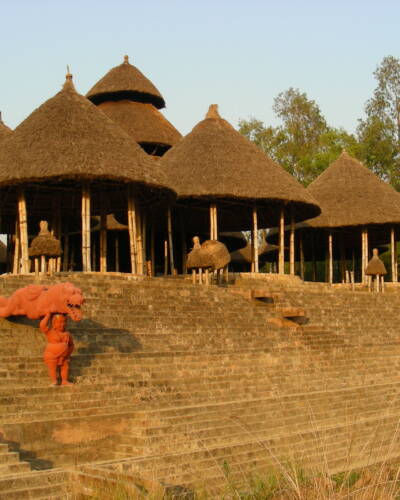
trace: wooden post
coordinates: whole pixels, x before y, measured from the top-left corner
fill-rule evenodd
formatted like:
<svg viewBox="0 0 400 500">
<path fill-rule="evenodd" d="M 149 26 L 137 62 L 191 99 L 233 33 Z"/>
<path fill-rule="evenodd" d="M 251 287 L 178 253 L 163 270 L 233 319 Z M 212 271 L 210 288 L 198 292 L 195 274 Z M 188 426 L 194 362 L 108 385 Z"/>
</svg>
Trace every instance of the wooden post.
<svg viewBox="0 0 400 500">
<path fill-rule="evenodd" d="M 19 274 L 20 272 L 20 232 L 18 216 L 17 214 L 15 229 L 14 249 L 13 270 L 13 274 Z"/>
<path fill-rule="evenodd" d="M 128 188 L 128 224 L 130 247 L 131 273 L 136 275 L 137 271 L 137 238 L 136 215 L 136 207 L 132 189 L 131 185 Z"/>
<path fill-rule="evenodd" d="M 361 283 L 364 284 L 366 283 L 366 279 L 365 270 L 366 266 L 365 259 L 365 235 L 364 228 L 362 228 L 361 231 Z"/>
<path fill-rule="evenodd" d="M 257 208 L 255 204 L 253 207 L 253 252 L 254 272 L 257 273 L 259 272 L 259 258 L 258 237 L 258 221 Z"/>
<path fill-rule="evenodd" d="M 396 255 L 397 251 L 395 241 L 395 231 L 393 225 L 391 228 L 391 268 L 392 282 L 393 282 L 397 281 L 396 272 L 397 263 L 396 262 Z"/>
<path fill-rule="evenodd" d="M 102 206 L 100 218 L 100 235 L 99 239 L 100 261 L 100 272 L 103 273 L 107 272 L 107 216 L 105 210 L 104 203 L 104 199 L 102 199 Z"/>
<path fill-rule="evenodd" d="M 96 271 L 96 241 L 93 241 L 91 256 L 91 269 L 92 271 Z"/>
<path fill-rule="evenodd" d="M 154 220 L 152 221 L 150 237 L 151 237 L 150 245 L 151 259 L 151 264 L 152 276 L 155 276 L 156 271 L 155 266 L 155 235 Z"/>
<path fill-rule="evenodd" d="M 346 263 L 345 254 L 344 241 L 344 237 L 343 232 L 340 236 L 340 265 L 341 279 L 342 283 L 346 283 Z"/>
<path fill-rule="evenodd" d="M 41 255 L 41 274 L 44 275 L 45 275 L 47 271 L 46 266 L 46 257 L 43 255 Z"/>
<path fill-rule="evenodd" d="M 144 266 L 143 251 L 142 225 L 141 219 L 141 215 L 138 207 L 136 206 L 135 212 L 136 214 L 136 233 L 137 237 L 136 244 L 137 266 L 136 264 L 137 272 L 139 275 L 143 275 L 144 271 L 143 266 Z"/>
<path fill-rule="evenodd" d="M 29 264 L 28 241 L 27 216 L 25 194 L 23 190 L 18 190 L 18 210 L 19 222 L 20 234 L 21 256 L 21 272 L 24 274 L 29 273 Z"/>
<path fill-rule="evenodd" d="M 39 259 L 40 258 L 36 257 L 34 259 L 34 264 L 35 276 L 38 277 L 39 273 Z"/>
<path fill-rule="evenodd" d="M 315 251 L 315 237 L 313 233 L 311 243 L 312 241 L 312 279 L 315 283 L 317 279 L 317 269 Z"/>
<path fill-rule="evenodd" d="M 83 271 L 90 272 L 91 270 L 91 247 L 90 208 L 90 190 L 89 185 L 85 182 L 82 186 L 82 261 Z"/>
<path fill-rule="evenodd" d="M 164 240 L 164 275 L 167 275 L 168 273 L 168 244 L 167 240 Z"/>
<path fill-rule="evenodd" d="M 147 271 L 147 240 L 146 236 L 147 230 L 147 217 L 146 213 L 143 213 L 142 218 L 142 232 L 141 230 L 142 238 L 142 245 L 143 265 L 143 274 L 148 274 Z"/>
<path fill-rule="evenodd" d="M 278 268 L 278 273 L 283 275 L 285 271 L 284 266 L 284 243 L 285 237 L 284 239 L 285 225 L 284 212 L 284 208 L 282 205 L 280 213 L 279 228 L 279 247 Z"/>
<path fill-rule="evenodd" d="M 329 272 L 329 283 L 332 284 L 333 282 L 333 241 L 332 232 L 330 231 L 328 235 L 328 254 L 329 262 L 328 266 Z"/>
<path fill-rule="evenodd" d="M 303 281 L 304 281 L 305 271 L 304 254 L 303 243 L 303 235 L 300 235 L 299 238 L 299 243 L 300 263 L 300 276 Z"/>
<path fill-rule="evenodd" d="M 214 207 L 213 203 L 210 203 L 209 211 L 210 217 L 210 240 L 214 240 Z"/>
<path fill-rule="evenodd" d="M 217 240 L 218 240 L 218 228 L 217 211 L 217 206 L 218 205 L 214 204 L 214 239 Z"/>
<path fill-rule="evenodd" d="M 290 232 L 289 253 L 290 255 L 289 260 L 290 274 L 293 275 L 295 274 L 295 226 L 293 214 L 292 212 L 291 216 L 290 225 Z M 302 238 L 302 236 L 299 237 Z"/>
<path fill-rule="evenodd" d="M 181 243 L 182 255 L 182 274 L 187 274 L 187 250 L 186 235 L 184 219 L 182 212 L 180 214 Z"/>
<path fill-rule="evenodd" d="M 169 254 L 170 266 L 171 274 L 173 275 L 175 274 L 174 257 L 173 245 L 172 226 L 172 219 L 171 208 L 169 205 L 168 207 L 167 213 L 168 231 Z"/>
</svg>

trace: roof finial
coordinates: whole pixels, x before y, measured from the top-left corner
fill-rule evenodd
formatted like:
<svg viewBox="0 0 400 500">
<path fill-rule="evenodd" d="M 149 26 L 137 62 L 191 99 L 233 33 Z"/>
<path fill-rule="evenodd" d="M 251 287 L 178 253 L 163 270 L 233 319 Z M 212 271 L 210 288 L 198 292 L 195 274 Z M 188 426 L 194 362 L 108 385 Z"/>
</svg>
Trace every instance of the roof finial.
<svg viewBox="0 0 400 500">
<path fill-rule="evenodd" d="M 63 86 L 63 89 L 71 89 L 75 90 L 74 88 L 73 81 L 72 83 L 73 76 L 70 72 L 70 68 L 68 64 L 67 66 L 67 69 L 66 80 Z"/>
<path fill-rule="evenodd" d="M 206 115 L 206 118 L 219 119 L 221 118 L 218 111 L 218 105 L 216 104 L 211 104 L 209 107 L 209 109 Z"/>
<path fill-rule="evenodd" d="M 73 76 L 70 72 L 70 69 L 69 65 L 67 65 L 67 69 L 66 80 L 72 81 Z"/>
<path fill-rule="evenodd" d="M 129 57 L 128 55 L 124 55 L 124 64 L 129 64 Z"/>
</svg>

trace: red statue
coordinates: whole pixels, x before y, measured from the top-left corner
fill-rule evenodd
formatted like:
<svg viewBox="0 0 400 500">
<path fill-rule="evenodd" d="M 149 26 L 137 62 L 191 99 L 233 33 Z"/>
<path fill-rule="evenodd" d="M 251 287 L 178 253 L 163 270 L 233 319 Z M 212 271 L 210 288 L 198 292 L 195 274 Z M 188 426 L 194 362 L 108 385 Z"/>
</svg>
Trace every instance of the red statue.
<svg viewBox="0 0 400 500">
<path fill-rule="evenodd" d="M 40 329 L 47 337 L 48 343 L 45 349 L 44 356 L 44 360 L 48 368 L 49 374 L 52 381 L 52 385 L 56 386 L 58 383 L 58 377 L 57 368 L 60 367 L 61 381 L 61 385 L 74 385 L 68 379 L 70 357 L 74 349 L 74 344 L 70 333 L 65 331 L 66 317 L 64 314 L 55 314 L 47 313 L 40 323 Z M 51 328 L 49 328 L 48 323 L 51 317 Z"/>
<path fill-rule="evenodd" d="M 70 333 L 65 331 L 66 321 L 68 316 L 75 321 L 80 321 L 82 317 L 81 307 L 84 302 L 82 291 L 71 283 L 67 282 L 50 286 L 30 285 L 15 291 L 10 298 L 0 297 L 0 317 L 24 315 L 31 319 L 37 319 L 42 318 L 40 322 L 40 329 L 47 337 L 48 342 L 44 354 L 44 360 L 48 367 L 50 377 L 53 385 L 57 385 L 57 367 L 60 367 L 62 385 L 72 385 L 68 380 L 69 362 L 74 346 Z M 49 328 L 48 323 L 51 318 L 51 327 Z"/>
<path fill-rule="evenodd" d="M 80 321 L 82 318 L 81 307 L 84 302 L 81 290 L 71 283 L 67 282 L 50 286 L 36 285 L 29 285 L 14 292 L 10 298 L 0 297 L 0 317 L 4 317 L 20 315 L 24 315 L 31 319 L 38 319 L 50 313 L 67 314 L 74 321 Z"/>
</svg>

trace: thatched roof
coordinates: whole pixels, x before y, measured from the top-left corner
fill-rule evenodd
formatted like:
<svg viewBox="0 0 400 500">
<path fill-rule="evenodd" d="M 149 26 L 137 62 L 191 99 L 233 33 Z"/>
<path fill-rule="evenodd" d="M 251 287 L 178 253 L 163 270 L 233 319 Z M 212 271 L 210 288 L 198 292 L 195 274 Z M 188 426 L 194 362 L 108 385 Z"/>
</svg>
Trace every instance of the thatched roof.
<svg viewBox="0 0 400 500">
<path fill-rule="evenodd" d="M 253 249 L 251 243 L 248 243 L 245 247 L 230 253 L 232 263 L 251 263 L 253 255 Z M 278 250 L 278 246 L 270 244 L 261 244 L 258 250 L 259 261 L 263 261 L 267 260 L 268 254 L 272 254 Z"/>
<path fill-rule="evenodd" d="M 12 130 L 7 126 L 6 126 L 2 120 L 1 111 L 0 114 L 0 142 L 4 139 L 12 134 Z"/>
<path fill-rule="evenodd" d="M 114 100 L 127 99 L 139 102 L 145 102 L 153 104 L 156 108 L 160 109 L 165 107 L 165 102 L 162 96 L 156 87 L 134 66 L 129 63 L 128 56 L 125 56 L 122 64 L 113 68 L 90 89 L 86 97 L 96 104 L 106 101 Z"/>
<path fill-rule="evenodd" d="M 119 101 L 109 101 L 99 104 L 98 108 L 102 110 L 105 114 L 121 127 L 124 131 L 138 143 L 152 143 L 171 146 L 175 145 L 181 138 L 181 135 L 169 121 L 151 104 L 147 104 L 139 103 L 127 100 L 121 100 Z"/>
<path fill-rule="evenodd" d="M 336 227 L 394 223 L 400 223 L 400 194 L 393 187 L 381 180 L 361 163 L 344 151 L 319 177 L 310 184 L 307 190 L 320 204 L 322 211 L 321 216 L 306 222 L 310 227 Z"/>
<path fill-rule="evenodd" d="M 30 181 L 73 179 L 104 179 L 125 182 L 136 182 L 163 188 L 167 186 L 166 178 L 161 168 L 146 155 L 137 143 L 132 140 L 127 134 L 86 98 L 77 93 L 72 83 L 72 76 L 67 74 L 67 79 L 62 90 L 43 104 L 21 123 L 9 137 L 3 141 L 0 150 L 0 185 L 15 184 Z"/>
<path fill-rule="evenodd" d="M 383 262 L 379 257 L 378 255 L 373 255 L 373 256 L 369 261 L 366 267 L 365 272 L 366 275 L 386 275 L 387 271 Z"/>
<path fill-rule="evenodd" d="M 219 241 L 213 240 L 206 240 L 200 245 L 198 237 L 193 237 L 194 245 L 193 249 L 188 253 L 186 265 L 188 269 L 195 268 L 204 268 L 221 269 L 225 267 L 231 260 L 229 252 L 225 245 Z"/>
<path fill-rule="evenodd" d="M 51 257 L 57 257 L 61 255 L 61 246 L 60 241 L 51 234 L 48 229 L 48 225 L 47 221 L 40 221 L 40 231 L 38 235 L 33 239 L 29 248 L 29 256 L 32 257 L 46 256 Z"/>
<path fill-rule="evenodd" d="M 207 198 L 240 199 L 249 201 L 256 200 L 268 204 L 270 209 L 284 202 L 294 205 L 296 221 L 315 216 L 321 212 L 317 203 L 301 184 L 275 162 L 270 159 L 257 147 L 233 128 L 228 122 L 219 116 L 216 105 L 211 105 L 205 119 L 195 126 L 193 130 L 163 156 L 161 162 L 171 179 L 180 198 Z"/>
</svg>

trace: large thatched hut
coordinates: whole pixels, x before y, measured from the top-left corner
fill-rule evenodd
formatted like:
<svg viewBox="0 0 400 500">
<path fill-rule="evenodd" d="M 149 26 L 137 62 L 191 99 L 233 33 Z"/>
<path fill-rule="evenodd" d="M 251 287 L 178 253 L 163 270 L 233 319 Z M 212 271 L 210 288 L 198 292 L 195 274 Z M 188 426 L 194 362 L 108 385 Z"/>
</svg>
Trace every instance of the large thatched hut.
<svg viewBox="0 0 400 500">
<path fill-rule="evenodd" d="M 358 257 L 356 253 L 361 251 L 361 280 L 364 281 L 364 271 L 370 255 L 371 245 L 378 246 L 390 240 L 392 249 L 392 278 L 397 282 L 396 239 L 396 228 L 400 227 L 400 194 L 391 186 L 380 179 L 360 162 L 344 151 L 317 179 L 310 184 L 307 190 L 320 204 L 322 212 L 318 217 L 306 222 L 300 230 L 303 235 L 310 235 L 303 238 L 306 250 L 311 250 L 309 244 L 315 241 L 324 243 L 327 250 L 327 271 L 329 281 L 333 282 L 333 262 L 335 254 L 339 254 L 341 262 L 340 266 L 343 280 L 346 269 L 346 263 L 350 258 L 349 252 L 352 252 L 351 261 L 355 263 Z M 321 253 L 321 244 L 314 244 L 315 251 Z"/>
<path fill-rule="evenodd" d="M 258 226 L 269 227 L 277 223 L 283 228 L 285 216 L 293 222 L 317 216 L 320 212 L 318 204 L 308 192 L 288 173 L 238 132 L 225 120 L 220 117 L 216 105 L 211 105 L 205 119 L 195 126 L 193 130 L 163 156 L 160 161 L 178 194 L 178 201 L 185 224 L 186 229 L 195 235 L 210 227 L 210 239 L 218 239 L 218 229 L 225 231 L 232 231 L 252 229 L 255 235 Z M 254 238 L 254 269 L 258 270 L 257 238 Z M 284 273 L 283 244 L 280 251 L 279 272 Z"/>
<path fill-rule="evenodd" d="M 156 87 L 136 67 L 129 63 L 128 56 L 125 56 L 123 63 L 111 70 L 88 91 L 87 97 L 124 130 L 149 154 L 160 156 L 180 140 L 181 135 L 171 123 L 158 110 L 165 107 L 165 101 Z"/>
<path fill-rule="evenodd" d="M 63 263 L 59 262 L 57 268 L 71 269 L 72 255 L 75 251 L 73 268 L 88 271 L 95 268 L 101 271 L 107 271 L 107 214 L 126 212 L 129 226 L 128 259 L 130 271 L 142 273 L 145 261 L 146 247 L 144 243 L 147 231 L 145 217 L 147 208 L 155 204 L 170 203 L 174 196 L 173 190 L 169 188 L 163 171 L 127 134 L 87 99 L 76 92 L 72 82 L 72 75 L 67 75 L 67 79 L 61 91 L 43 104 L 18 126 L 12 134 L 2 142 L 0 150 L 0 188 L 2 195 L 2 233 L 15 234 L 14 272 L 28 272 L 30 268 L 28 252 L 28 235 L 36 234 L 40 219 L 48 220 L 51 213 L 50 227 L 56 237 L 63 240 Z M 91 215 L 100 217 L 102 227 L 96 243 L 91 236 Z M 76 230 L 81 226 L 75 246 L 68 238 Z"/>
</svg>

